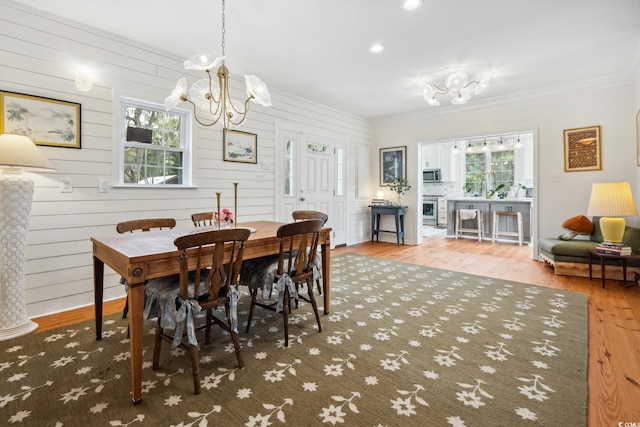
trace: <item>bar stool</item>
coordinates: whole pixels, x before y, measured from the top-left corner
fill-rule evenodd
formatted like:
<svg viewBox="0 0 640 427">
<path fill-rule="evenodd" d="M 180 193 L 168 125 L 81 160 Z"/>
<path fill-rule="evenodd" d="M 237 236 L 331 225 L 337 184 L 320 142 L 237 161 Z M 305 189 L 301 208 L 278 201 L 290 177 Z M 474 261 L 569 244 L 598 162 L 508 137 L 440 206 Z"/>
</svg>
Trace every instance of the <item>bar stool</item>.
<svg viewBox="0 0 640 427">
<path fill-rule="evenodd" d="M 478 236 L 478 241 L 481 241 L 484 234 L 484 230 L 483 211 L 479 209 L 456 209 L 455 235 L 455 239 L 458 239 L 458 236 L 462 237 L 462 232 L 469 233 L 476 233 Z M 476 219 L 476 228 L 466 228 L 461 226 L 463 221 L 470 221 Z"/>
<path fill-rule="evenodd" d="M 523 221 L 521 212 L 503 211 L 493 211 L 493 219 L 492 238 L 492 242 L 495 242 L 498 238 L 499 235 L 508 236 L 513 236 L 518 237 L 518 242 L 520 246 L 523 244 Z M 500 231 L 499 227 L 500 223 L 500 217 L 516 217 L 517 221 L 517 232 L 511 231 Z"/>
</svg>

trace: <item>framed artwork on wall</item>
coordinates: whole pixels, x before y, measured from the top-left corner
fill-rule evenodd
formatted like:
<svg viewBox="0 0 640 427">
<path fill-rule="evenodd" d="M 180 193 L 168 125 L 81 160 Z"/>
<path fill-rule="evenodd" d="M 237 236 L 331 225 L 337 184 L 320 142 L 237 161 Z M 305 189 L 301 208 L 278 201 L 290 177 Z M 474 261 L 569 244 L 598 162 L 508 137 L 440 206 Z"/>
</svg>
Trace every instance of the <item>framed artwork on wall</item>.
<svg viewBox="0 0 640 427">
<path fill-rule="evenodd" d="M 407 175 L 406 170 L 406 146 L 399 146 L 401 147 L 381 148 L 380 151 L 380 186 L 389 186 L 396 179 L 406 179 Z"/>
<path fill-rule="evenodd" d="M 601 157 L 601 139 L 600 126 L 592 126 L 588 127 L 564 130 L 564 168 L 566 172 L 602 170 Z"/>
<path fill-rule="evenodd" d="M 0 95 L 0 133 L 10 133 L 28 136 L 36 145 L 74 148 L 81 148 L 81 135 L 80 131 L 81 115 L 80 104 L 48 98 L 2 91 Z"/>
<path fill-rule="evenodd" d="M 240 131 L 225 129 L 223 134 L 224 138 L 223 144 L 224 148 L 224 155 L 223 160 L 227 161 L 249 163 L 257 164 L 257 135 L 250 133 Z"/>
</svg>

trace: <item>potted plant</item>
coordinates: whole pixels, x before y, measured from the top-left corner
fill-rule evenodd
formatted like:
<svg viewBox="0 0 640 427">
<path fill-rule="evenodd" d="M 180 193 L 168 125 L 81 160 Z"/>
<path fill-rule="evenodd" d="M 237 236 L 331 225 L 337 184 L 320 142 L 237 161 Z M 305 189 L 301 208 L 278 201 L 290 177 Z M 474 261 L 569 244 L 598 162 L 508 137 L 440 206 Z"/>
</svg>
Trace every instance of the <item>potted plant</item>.
<svg viewBox="0 0 640 427">
<path fill-rule="evenodd" d="M 411 189 L 411 187 L 406 179 L 402 178 L 395 178 L 389 186 L 389 190 L 396 192 L 398 195 L 398 205 L 402 205 L 402 196 Z"/>
</svg>

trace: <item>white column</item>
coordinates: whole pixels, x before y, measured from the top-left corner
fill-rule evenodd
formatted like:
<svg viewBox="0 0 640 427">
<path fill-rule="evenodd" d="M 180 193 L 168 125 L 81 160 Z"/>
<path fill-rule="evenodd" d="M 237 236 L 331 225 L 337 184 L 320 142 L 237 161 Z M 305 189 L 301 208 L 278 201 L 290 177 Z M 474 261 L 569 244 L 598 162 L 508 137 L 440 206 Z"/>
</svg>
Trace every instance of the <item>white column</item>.
<svg viewBox="0 0 640 427">
<path fill-rule="evenodd" d="M 0 176 L 0 341 L 28 334 L 37 329 L 38 325 L 28 318 L 25 303 L 25 281 L 26 247 L 31 208 L 34 190 L 33 180 L 19 173 L 9 173 L 5 170 Z"/>
</svg>

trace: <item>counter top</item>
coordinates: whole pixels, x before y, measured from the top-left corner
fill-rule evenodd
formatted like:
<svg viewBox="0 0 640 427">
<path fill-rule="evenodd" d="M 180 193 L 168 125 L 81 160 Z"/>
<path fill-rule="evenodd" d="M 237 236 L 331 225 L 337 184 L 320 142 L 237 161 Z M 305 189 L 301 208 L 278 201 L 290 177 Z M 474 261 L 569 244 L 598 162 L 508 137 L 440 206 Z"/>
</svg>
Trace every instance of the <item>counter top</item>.
<svg viewBox="0 0 640 427">
<path fill-rule="evenodd" d="M 529 203 L 533 202 L 533 198 L 519 197 L 520 198 L 502 199 L 497 198 L 495 199 L 487 199 L 484 197 L 454 197 L 452 198 L 446 198 L 447 200 L 452 201 L 457 201 L 480 202 L 502 203 L 525 202 L 529 202 Z"/>
</svg>

